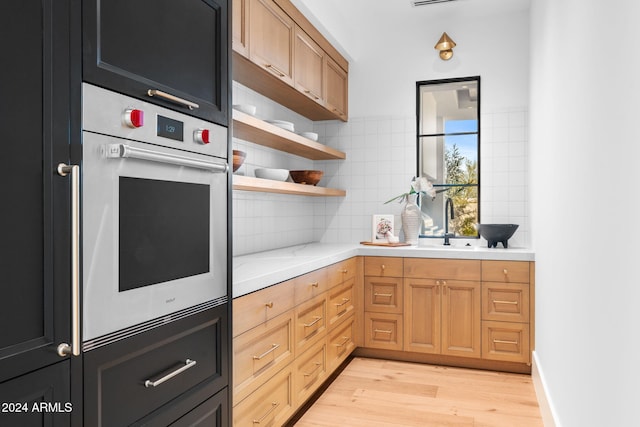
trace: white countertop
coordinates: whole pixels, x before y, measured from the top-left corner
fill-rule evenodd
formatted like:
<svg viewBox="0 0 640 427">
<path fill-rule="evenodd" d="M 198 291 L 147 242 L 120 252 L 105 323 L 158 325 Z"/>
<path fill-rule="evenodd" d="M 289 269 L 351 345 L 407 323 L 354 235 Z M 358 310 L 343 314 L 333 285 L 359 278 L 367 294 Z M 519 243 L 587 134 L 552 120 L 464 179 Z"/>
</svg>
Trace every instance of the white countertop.
<svg viewBox="0 0 640 427">
<path fill-rule="evenodd" d="M 336 244 L 310 243 L 290 247 L 234 257 L 233 262 L 233 298 L 247 294 L 346 259 L 356 256 L 385 256 L 431 258 L 475 259 L 496 260 L 534 261 L 534 253 L 531 249 L 515 248 L 492 248 L 473 246 L 457 246 L 445 247 L 441 245 L 423 246 L 390 247 L 368 246 L 357 244 Z"/>
</svg>

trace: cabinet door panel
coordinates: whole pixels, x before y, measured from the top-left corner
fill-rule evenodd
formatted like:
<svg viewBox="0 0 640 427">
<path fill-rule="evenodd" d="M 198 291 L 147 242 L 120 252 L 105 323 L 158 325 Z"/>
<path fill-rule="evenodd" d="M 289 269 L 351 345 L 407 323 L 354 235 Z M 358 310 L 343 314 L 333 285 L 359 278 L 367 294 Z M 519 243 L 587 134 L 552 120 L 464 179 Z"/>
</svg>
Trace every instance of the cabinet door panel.
<svg viewBox="0 0 640 427">
<path fill-rule="evenodd" d="M 296 26 L 295 33 L 295 48 L 294 52 L 295 64 L 295 87 L 307 96 L 320 104 L 324 104 L 324 85 L 325 79 L 324 75 L 325 67 L 325 53 L 306 33 Z"/>
<path fill-rule="evenodd" d="M 0 47 L 6 60 L 0 70 L 0 91 L 2 98 L 0 109 L 0 121 L 5 158 L 2 196 L 8 208 L 0 210 L 0 222 L 5 225 L 2 237 L 0 323 L 3 332 L 0 336 L 0 382 L 62 360 L 56 353 L 57 344 L 70 340 L 70 180 L 55 173 L 59 162 L 69 163 L 69 146 L 72 137 L 79 138 L 79 132 L 71 132 L 70 83 L 76 76 L 70 72 L 69 15 L 68 1 L 48 0 L 1 1 L 0 15 L 4 17 L 2 27 L 5 36 L 0 39 Z"/>
<path fill-rule="evenodd" d="M 439 281 L 428 279 L 404 279 L 404 350 L 425 353 L 440 353 L 441 309 L 441 285 Z"/>
<path fill-rule="evenodd" d="M 246 57 L 248 57 L 248 9 L 250 4 L 250 0 L 233 0 L 232 7 L 232 49 Z"/>
<path fill-rule="evenodd" d="M 38 427 L 43 426 L 53 427 L 60 426 L 68 426 L 70 422 L 70 413 L 74 408 L 70 401 L 69 369 L 69 361 L 63 361 L 53 365 L 0 384 L 0 403 L 5 404 L 19 403 L 26 406 L 13 407 L 9 412 L 5 412 L 5 407 L 0 413 L 0 426 Z M 42 403 L 42 411 L 37 410 Z M 82 408 L 75 408 L 78 412 Z"/>
<path fill-rule="evenodd" d="M 444 281 L 442 292 L 442 354 L 472 357 L 480 357 L 481 352 L 480 295 L 480 282 Z"/>
<path fill-rule="evenodd" d="M 252 61 L 275 75 L 293 86 L 293 56 L 294 22 L 271 0 L 252 0 L 249 9 L 249 56 Z"/>
<path fill-rule="evenodd" d="M 327 110 L 328 109 L 335 114 L 342 120 L 346 121 L 348 116 L 348 74 L 334 61 L 328 57 L 326 62 L 327 66 L 326 77 L 327 75 L 326 88 L 327 93 L 325 97 Z"/>
</svg>

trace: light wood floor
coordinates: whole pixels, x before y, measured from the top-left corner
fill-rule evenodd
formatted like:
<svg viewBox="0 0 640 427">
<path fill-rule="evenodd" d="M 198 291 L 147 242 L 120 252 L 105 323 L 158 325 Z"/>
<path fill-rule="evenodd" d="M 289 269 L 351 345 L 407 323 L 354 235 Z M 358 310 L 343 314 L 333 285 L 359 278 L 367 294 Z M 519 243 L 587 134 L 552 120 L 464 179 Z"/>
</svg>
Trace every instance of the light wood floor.
<svg viewBox="0 0 640 427">
<path fill-rule="evenodd" d="M 354 426 L 373 427 L 406 426 L 429 427 L 433 426 L 514 427 L 539 427 L 543 425 L 531 378 L 527 375 L 513 374 L 363 358 L 355 358 L 294 426 L 299 427 L 317 426 L 338 427 Z"/>
</svg>

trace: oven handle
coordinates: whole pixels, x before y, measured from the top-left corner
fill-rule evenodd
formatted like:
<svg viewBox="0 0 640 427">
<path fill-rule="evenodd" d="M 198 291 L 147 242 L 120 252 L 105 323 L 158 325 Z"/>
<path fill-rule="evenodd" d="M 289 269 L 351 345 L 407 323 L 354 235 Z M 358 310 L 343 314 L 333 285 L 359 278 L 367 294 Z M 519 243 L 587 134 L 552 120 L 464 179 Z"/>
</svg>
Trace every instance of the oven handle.
<svg viewBox="0 0 640 427">
<path fill-rule="evenodd" d="M 190 157 L 166 153 L 158 151 L 135 147 L 125 144 L 107 144 L 105 154 L 107 158 L 131 158 L 158 162 L 207 170 L 214 172 L 226 173 L 229 169 L 228 163 L 218 163 L 204 160 L 200 160 Z"/>
</svg>

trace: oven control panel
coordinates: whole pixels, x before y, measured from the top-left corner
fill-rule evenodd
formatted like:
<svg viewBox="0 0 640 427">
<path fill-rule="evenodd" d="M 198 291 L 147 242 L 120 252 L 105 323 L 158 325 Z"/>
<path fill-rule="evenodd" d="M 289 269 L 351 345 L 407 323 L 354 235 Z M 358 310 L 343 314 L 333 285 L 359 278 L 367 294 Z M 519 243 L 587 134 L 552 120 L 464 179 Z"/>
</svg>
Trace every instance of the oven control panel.
<svg viewBox="0 0 640 427">
<path fill-rule="evenodd" d="M 194 117 L 183 114 L 179 112 L 98 87 L 87 83 L 83 83 L 83 130 L 114 136 L 171 148 L 224 158 L 227 158 L 228 131 L 226 127 Z"/>
</svg>

